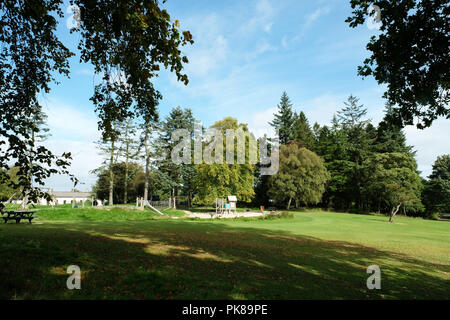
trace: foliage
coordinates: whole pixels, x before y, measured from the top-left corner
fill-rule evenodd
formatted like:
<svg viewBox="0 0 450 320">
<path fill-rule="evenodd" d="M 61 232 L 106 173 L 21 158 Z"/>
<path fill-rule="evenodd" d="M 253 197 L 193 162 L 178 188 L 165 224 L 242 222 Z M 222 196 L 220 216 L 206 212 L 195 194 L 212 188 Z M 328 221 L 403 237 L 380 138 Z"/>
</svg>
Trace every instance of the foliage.
<svg viewBox="0 0 450 320">
<path fill-rule="evenodd" d="M 128 163 L 128 165 L 124 162 L 113 163 L 112 169 L 114 176 L 114 192 L 113 203 L 132 203 L 136 201 L 136 197 L 143 195 L 144 180 L 145 176 L 142 166 L 133 162 Z M 99 199 L 109 199 L 109 188 L 110 184 L 109 175 L 109 168 L 98 171 L 98 179 L 94 187 L 94 191 Z M 126 178 L 128 179 L 127 186 L 128 188 L 126 201 L 124 201 L 125 194 L 124 183 Z M 127 166 L 130 173 L 127 177 Z"/>
<path fill-rule="evenodd" d="M 16 199 L 20 197 L 21 191 L 20 189 L 11 187 L 16 184 L 18 179 L 17 174 L 20 168 L 13 167 L 7 170 L 0 169 L 0 201 L 7 201 L 12 197 Z"/>
<path fill-rule="evenodd" d="M 305 114 L 301 110 L 300 114 L 294 113 L 294 121 L 292 125 L 292 136 L 293 140 L 298 141 L 303 143 L 306 148 L 313 150 L 315 145 L 314 136 L 308 121 Z"/>
<path fill-rule="evenodd" d="M 396 152 L 407 153 L 414 156 L 415 154 L 412 147 L 406 145 L 406 139 L 405 135 L 401 126 L 397 125 L 393 119 L 394 115 L 392 106 L 388 105 L 386 107 L 384 119 L 378 124 L 377 132 L 376 147 L 377 152 Z"/>
<path fill-rule="evenodd" d="M 373 199 L 378 202 L 378 206 L 386 206 L 391 209 L 396 206 L 406 206 L 416 207 L 421 205 L 420 196 L 422 185 L 421 180 L 417 172 L 417 165 L 415 159 L 409 155 L 404 153 L 376 153 L 367 158 L 364 162 L 365 176 L 363 191 L 368 199 Z"/>
<path fill-rule="evenodd" d="M 137 116 L 148 118 L 157 118 L 156 105 L 161 96 L 151 82 L 163 66 L 176 74 L 178 80 L 187 85 L 189 79 L 183 72 L 183 65 L 188 62 L 187 57 L 182 55 L 180 47 L 194 42 L 189 31 L 180 31 L 179 20 L 172 21 L 166 10 L 161 8 L 157 0 L 94 1 L 88 0 L 70 0 L 71 4 L 77 5 L 80 10 L 79 28 L 71 31 L 79 33 L 80 61 L 93 64 L 95 73 L 103 75 L 101 82 L 95 85 L 95 92 L 91 99 L 99 115 L 99 127 L 103 132 L 103 139 L 113 138 L 119 133 L 113 127 L 116 121 Z M 63 153 L 59 158 L 43 145 L 34 145 L 29 130 L 34 124 L 33 116 L 43 111 L 37 97 L 39 93 L 48 93 L 58 74 L 69 75 L 69 60 L 74 54 L 62 44 L 56 33 L 58 19 L 63 17 L 63 0 L 21 0 L 17 1 L 1 1 L 0 6 L 0 106 L 2 110 L 0 117 L 0 167 L 6 170 L 12 165 L 20 168 L 18 183 L 14 187 L 21 187 L 23 194 L 35 201 L 41 194 L 39 188 L 34 188 L 33 183 L 43 185 L 45 179 L 56 173 L 69 174 L 70 153 Z M 31 160 L 29 148 L 35 148 Z M 76 183 L 76 178 L 70 174 L 71 179 Z"/>
<path fill-rule="evenodd" d="M 48 93 L 50 89 L 50 83 L 55 81 L 56 74 L 68 75 L 69 71 L 68 59 L 73 55 L 56 36 L 57 19 L 62 17 L 63 13 L 60 7 L 64 2 L 57 0 L 43 1 L 19 0 L 21 1 L 1 1 L 0 6 L 0 106 L 2 111 L 0 115 L 0 167 L 7 171 L 10 166 L 19 167 L 18 180 L 11 185 L 12 188 L 21 189 L 23 196 L 27 195 L 30 200 L 36 200 L 41 194 L 39 188 L 35 188 L 33 184 L 43 185 L 46 178 L 56 173 L 69 174 L 68 169 L 71 158 L 70 153 L 64 153 L 60 156 L 54 155 L 48 148 L 33 141 L 33 133 L 37 135 L 41 133 L 39 126 L 35 124 L 36 116 L 42 113 L 42 107 L 38 100 L 38 93 Z M 70 175 L 71 179 L 76 183 L 76 178 Z"/>
<path fill-rule="evenodd" d="M 325 184 L 329 177 L 328 173 L 321 158 L 311 151 L 294 143 L 280 147 L 280 164 L 278 173 L 270 177 L 270 186 L 269 194 L 275 198 L 278 202 L 283 203 L 287 201 L 287 207 L 289 210 L 292 199 L 305 205 L 316 204 L 320 201 L 325 190 Z"/>
<path fill-rule="evenodd" d="M 117 120 L 121 121 L 138 114 L 146 118 L 157 118 L 156 106 L 161 94 L 153 87 L 152 79 L 157 76 L 161 65 L 175 73 L 179 81 L 188 84 L 188 78 L 183 72 L 183 64 L 188 62 L 187 57 L 182 55 L 180 48 L 185 45 L 194 43 L 190 31 L 179 31 L 180 24 L 178 20 L 172 22 L 169 14 L 166 10 L 161 8 L 157 0 L 96 1 L 84 0 L 70 0 L 80 8 L 80 28 L 72 31 L 80 33 L 81 39 L 78 47 L 81 52 L 81 61 L 92 64 L 96 73 L 103 75 L 102 81 L 95 86 L 95 92 L 91 99 L 95 105 L 100 118 L 99 126 L 105 136 L 117 134 L 111 125 Z"/>
<path fill-rule="evenodd" d="M 188 108 L 184 109 L 180 107 L 175 107 L 169 114 L 161 125 L 160 134 L 156 141 L 156 151 L 157 155 L 156 160 L 156 164 L 161 172 L 167 176 L 167 181 L 170 185 L 170 189 L 173 189 L 173 196 L 178 195 L 180 190 L 182 190 L 191 197 L 194 189 L 193 180 L 195 177 L 195 168 L 193 164 L 184 164 L 186 163 L 177 164 L 172 161 L 171 154 L 172 151 L 179 142 L 173 140 L 172 135 L 177 130 L 186 129 L 191 138 L 191 145 L 193 148 L 193 140 L 195 119 L 192 113 L 192 110 Z"/>
<path fill-rule="evenodd" d="M 450 213 L 450 155 L 443 155 L 438 157 L 433 165 L 433 169 L 428 181 L 426 180 L 423 195 L 423 200 L 429 215 L 430 214 L 437 213 Z"/>
<path fill-rule="evenodd" d="M 450 60 L 448 44 L 450 40 L 450 7 L 447 0 L 426 1 L 420 0 L 409 0 L 395 1 L 381 0 L 374 3 L 380 8 L 381 22 L 380 35 L 372 36 L 366 48 L 371 52 L 371 56 L 364 60 L 363 66 L 358 66 L 358 74 L 364 77 L 372 75 L 379 83 L 388 86 L 384 96 L 394 108 L 395 121 L 400 125 L 413 125 L 415 117 L 419 118 L 418 128 L 429 127 L 438 116 L 450 117 L 450 109 L 448 105 L 450 101 L 449 91 L 450 87 Z M 352 15 L 345 20 L 353 28 L 364 23 L 367 10 L 371 2 L 363 0 L 351 0 Z"/>
<path fill-rule="evenodd" d="M 139 150 L 139 144 L 136 136 L 137 132 L 136 129 L 136 125 L 131 118 L 125 121 L 119 124 L 119 131 L 122 133 L 119 137 L 119 141 L 121 145 L 118 150 L 120 156 L 124 159 L 125 169 L 124 179 L 123 183 L 124 197 L 123 203 L 128 203 L 128 198 L 129 180 L 137 173 L 130 170 L 129 166 L 129 162 L 137 159 Z"/>
<path fill-rule="evenodd" d="M 286 92 L 283 92 L 280 102 L 278 106 L 278 113 L 274 115 L 274 120 L 269 123 L 274 129 L 278 130 L 279 134 L 279 144 L 287 144 L 293 137 L 293 131 L 292 126 L 294 122 L 294 117 L 292 109 L 292 104 Z"/>
<path fill-rule="evenodd" d="M 210 127 L 217 130 L 225 137 L 226 129 L 242 129 L 244 134 L 248 134 L 245 138 L 245 163 L 241 164 L 237 163 L 237 138 L 234 139 L 234 164 L 226 164 L 225 149 L 226 139 L 223 139 L 223 148 L 222 163 L 214 163 L 210 164 L 204 163 L 197 165 L 197 176 L 196 181 L 197 189 L 197 193 L 194 198 L 194 202 L 200 204 L 205 204 L 210 205 L 214 203 L 216 198 L 224 198 L 230 195 L 236 195 L 239 201 L 250 202 L 254 195 L 254 186 L 255 178 L 254 174 L 255 166 L 249 162 L 250 143 L 250 139 L 255 139 L 249 131 L 246 124 L 239 123 L 236 119 L 229 117 L 215 123 Z"/>
<path fill-rule="evenodd" d="M 362 181 L 363 161 L 373 153 L 373 146 L 376 139 L 376 131 L 369 121 L 363 118 L 367 114 L 367 110 L 362 104 L 358 105 L 359 98 L 350 95 L 342 110 L 338 111 L 337 116 L 337 124 L 346 136 L 346 142 L 345 149 L 348 154 L 348 158 L 345 164 L 345 172 L 348 178 L 346 181 L 345 189 L 351 196 L 355 206 L 360 211 L 363 206 L 363 201 L 361 192 L 362 186 Z"/>
</svg>

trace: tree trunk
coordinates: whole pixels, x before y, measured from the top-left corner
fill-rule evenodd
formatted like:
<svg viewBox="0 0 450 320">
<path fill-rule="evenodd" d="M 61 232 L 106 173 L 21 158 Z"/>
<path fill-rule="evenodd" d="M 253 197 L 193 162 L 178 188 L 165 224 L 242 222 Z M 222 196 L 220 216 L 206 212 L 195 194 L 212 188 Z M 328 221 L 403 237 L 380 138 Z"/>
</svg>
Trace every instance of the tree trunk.
<svg viewBox="0 0 450 320">
<path fill-rule="evenodd" d="M 393 207 L 391 212 L 389 222 L 392 223 L 393 221 L 393 219 L 397 212 L 399 211 L 401 204 L 398 204 L 397 207 Z"/>
<path fill-rule="evenodd" d="M 126 146 L 126 154 L 125 169 L 124 194 L 124 204 L 128 203 L 128 183 L 129 159 L 129 153 L 128 146 Z"/>
<path fill-rule="evenodd" d="M 29 172 L 27 173 L 29 182 L 29 187 L 32 188 L 32 178 L 33 162 L 34 152 L 33 150 L 35 142 L 35 134 L 34 129 L 32 129 L 31 136 L 32 141 L 29 156 Z M 22 209 L 28 209 L 28 203 L 29 195 L 28 197 L 29 191 L 25 189 L 25 194 L 22 203 Z"/>
<path fill-rule="evenodd" d="M 144 192 L 144 200 L 146 201 L 148 200 L 148 196 L 150 169 L 150 150 L 148 142 L 149 134 L 149 130 L 148 123 L 145 128 L 145 135 L 144 139 L 145 139 L 144 143 L 145 149 L 145 173 Z"/>
<path fill-rule="evenodd" d="M 288 202 L 287 209 L 288 211 L 290 209 L 291 201 L 292 201 L 292 197 L 290 197 Z"/>
<path fill-rule="evenodd" d="M 109 190 L 109 198 L 108 205 L 113 205 L 113 200 L 114 182 L 113 166 L 114 158 L 114 150 L 115 142 L 113 138 L 111 145 L 111 153 L 110 158 L 109 175 L 110 179 Z"/>
<path fill-rule="evenodd" d="M 188 195 L 188 208 L 191 208 L 192 204 L 192 192 L 193 191 L 189 190 Z"/>
</svg>

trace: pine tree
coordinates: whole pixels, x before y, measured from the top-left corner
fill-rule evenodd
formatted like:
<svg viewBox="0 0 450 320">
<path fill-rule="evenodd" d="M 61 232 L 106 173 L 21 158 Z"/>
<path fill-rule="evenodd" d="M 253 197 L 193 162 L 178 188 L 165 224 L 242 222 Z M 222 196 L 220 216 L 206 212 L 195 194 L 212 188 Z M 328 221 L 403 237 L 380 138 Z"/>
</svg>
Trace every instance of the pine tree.
<svg viewBox="0 0 450 320">
<path fill-rule="evenodd" d="M 433 213 L 450 213 L 450 154 L 438 156 L 432 167 L 432 172 L 425 184 L 425 189 L 423 193 L 423 197 L 426 208 L 429 215 Z"/>
<path fill-rule="evenodd" d="M 406 138 L 404 133 L 402 127 L 395 122 L 394 113 L 393 109 L 391 105 L 386 105 L 385 116 L 383 120 L 378 124 L 377 133 L 377 138 L 376 142 L 377 146 L 377 151 L 382 153 L 387 152 L 398 152 L 407 153 L 414 157 L 416 151 L 413 151 L 411 146 L 407 146 L 406 142 Z"/>
<path fill-rule="evenodd" d="M 128 203 L 128 184 L 130 177 L 132 177 L 135 172 L 130 172 L 130 161 L 137 159 L 139 150 L 139 144 L 136 137 L 137 132 L 136 125 L 132 119 L 127 119 L 127 120 L 119 124 L 118 129 L 121 133 L 118 142 L 121 144 L 118 150 L 119 154 L 124 160 L 125 169 L 124 180 L 124 195 L 123 202 L 124 204 Z"/>
<path fill-rule="evenodd" d="M 171 153 L 174 148 L 179 142 L 174 142 L 172 139 L 172 134 L 175 130 L 182 129 L 187 129 L 193 139 L 194 122 L 195 122 L 191 109 L 187 108 L 183 110 L 181 107 L 175 107 L 169 114 L 161 125 L 161 134 L 158 139 L 156 145 L 156 150 L 159 155 L 157 162 L 159 168 L 163 174 L 167 175 L 168 178 L 172 187 L 172 196 L 176 197 L 181 187 L 184 185 L 183 180 L 182 169 L 188 166 L 194 166 L 191 164 L 176 164 L 172 162 Z"/>
<path fill-rule="evenodd" d="M 117 162 L 119 154 L 118 140 L 120 135 L 118 130 L 117 132 L 118 123 L 114 122 L 111 126 L 112 126 L 112 133 L 108 135 L 104 135 L 100 140 L 96 141 L 97 147 L 104 159 L 102 166 L 96 169 L 92 170 L 92 173 L 99 174 L 102 170 L 107 169 L 109 177 L 109 196 L 108 205 L 113 205 L 114 201 L 114 167 Z"/>
<path fill-rule="evenodd" d="M 274 115 L 274 120 L 269 123 L 273 128 L 279 131 L 279 140 L 280 144 L 287 144 L 293 137 L 292 126 L 294 122 L 294 117 L 292 109 L 292 104 L 286 92 L 283 92 L 280 102 L 278 106 L 278 113 Z"/>
<path fill-rule="evenodd" d="M 150 180 L 152 175 L 151 172 L 151 161 L 154 154 L 152 151 L 154 149 L 154 145 L 156 138 L 154 134 L 160 130 L 160 123 L 156 120 L 146 118 L 142 124 L 140 125 L 141 133 L 140 147 L 144 149 L 143 158 L 145 164 L 144 168 L 145 172 L 144 191 L 144 200 L 149 200 L 149 189 L 151 181 Z"/>
<path fill-rule="evenodd" d="M 359 126 L 363 126 L 369 121 L 361 119 L 367 114 L 367 110 L 362 104 L 358 106 L 359 99 L 350 94 L 347 100 L 344 104 L 345 105 L 341 110 L 337 112 L 337 119 L 344 129 L 353 128 Z"/>
<path fill-rule="evenodd" d="M 373 153 L 376 136 L 376 132 L 370 121 L 363 118 L 367 113 L 367 109 L 362 104 L 358 105 L 359 99 L 351 95 L 350 95 L 346 103 L 344 101 L 344 107 L 337 114 L 337 122 L 345 134 L 348 142 L 347 149 L 349 156 L 349 162 L 348 164 L 351 168 L 351 175 L 348 180 L 349 185 L 348 186 L 350 194 L 353 198 L 352 201 L 358 210 L 362 210 L 363 208 L 362 189 L 363 161 Z"/>
<path fill-rule="evenodd" d="M 312 131 L 307 118 L 305 114 L 301 110 L 300 114 L 294 113 L 294 119 L 292 133 L 293 140 L 301 142 L 305 145 L 304 146 L 310 150 L 314 150 L 314 135 Z"/>
<path fill-rule="evenodd" d="M 316 139 L 316 150 L 317 154 L 324 158 L 326 168 L 330 175 L 326 192 L 323 197 L 322 203 L 326 206 L 342 209 L 347 209 L 351 206 L 352 196 L 350 180 L 352 173 L 352 162 L 349 160 L 347 136 L 338 123 L 334 115 L 331 127 L 326 126 L 320 127 L 315 125 Z"/>
<path fill-rule="evenodd" d="M 39 146 L 37 144 L 41 143 L 47 140 L 50 135 L 49 130 L 47 123 L 48 116 L 46 114 L 42 109 L 37 109 L 31 117 L 32 119 L 32 123 L 28 130 L 28 133 L 31 138 L 28 146 L 28 150 L 29 170 L 26 175 L 29 182 L 30 189 L 33 189 L 33 183 L 32 185 L 33 175 L 33 168 L 35 165 L 35 158 L 36 152 Z M 26 208 L 29 204 L 29 198 L 28 194 L 30 190 L 25 190 L 25 195 L 22 202 L 22 208 Z"/>
</svg>

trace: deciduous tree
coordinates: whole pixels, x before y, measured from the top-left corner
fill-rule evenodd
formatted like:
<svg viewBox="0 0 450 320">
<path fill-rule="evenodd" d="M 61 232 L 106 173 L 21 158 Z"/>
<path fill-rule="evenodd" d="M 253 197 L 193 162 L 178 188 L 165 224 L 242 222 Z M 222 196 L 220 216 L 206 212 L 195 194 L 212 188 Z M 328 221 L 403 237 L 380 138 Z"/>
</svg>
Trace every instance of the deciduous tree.
<svg viewBox="0 0 450 320">
<path fill-rule="evenodd" d="M 319 203 L 325 190 L 326 183 L 329 177 L 328 173 L 324 165 L 323 159 L 311 151 L 296 143 L 292 143 L 280 147 L 280 163 L 278 173 L 269 178 L 270 187 L 269 194 L 275 198 L 280 203 L 287 203 L 287 208 L 289 211 L 292 200 L 305 205 L 314 204 Z"/>
<path fill-rule="evenodd" d="M 395 119 L 399 125 L 412 125 L 415 118 L 419 118 L 417 128 L 429 127 L 435 119 L 440 116 L 450 119 L 450 58 L 448 45 L 450 41 L 450 7 L 447 0 L 404 0 L 398 1 L 380 0 L 375 2 L 380 10 L 381 25 L 379 34 L 372 36 L 366 47 L 371 52 L 371 56 L 364 60 L 363 65 L 358 67 L 358 74 L 364 77 L 372 75 L 379 83 L 387 87 L 384 96 L 394 108 Z M 346 21 L 353 28 L 364 23 L 367 16 L 367 10 L 373 2 L 364 0 L 350 0 L 351 7 L 354 9 L 351 16 Z"/>
</svg>

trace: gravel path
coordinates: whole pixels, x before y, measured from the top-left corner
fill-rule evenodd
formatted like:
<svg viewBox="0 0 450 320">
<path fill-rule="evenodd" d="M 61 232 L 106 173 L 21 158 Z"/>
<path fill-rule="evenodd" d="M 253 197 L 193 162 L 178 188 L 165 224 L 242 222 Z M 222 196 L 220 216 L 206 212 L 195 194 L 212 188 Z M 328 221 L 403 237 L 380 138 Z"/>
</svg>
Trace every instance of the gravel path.
<svg viewBox="0 0 450 320">
<path fill-rule="evenodd" d="M 215 218 L 224 219 L 228 218 L 249 217 L 257 217 L 266 215 L 271 213 L 269 211 L 263 212 L 247 211 L 249 212 L 240 212 L 232 213 L 216 214 L 215 212 L 207 213 L 195 213 L 188 211 L 184 211 L 189 218 L 193 218 L 208 219 Z"/>
</svg>

